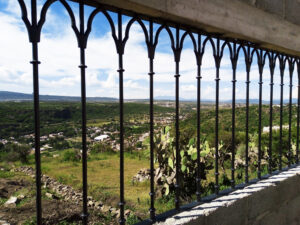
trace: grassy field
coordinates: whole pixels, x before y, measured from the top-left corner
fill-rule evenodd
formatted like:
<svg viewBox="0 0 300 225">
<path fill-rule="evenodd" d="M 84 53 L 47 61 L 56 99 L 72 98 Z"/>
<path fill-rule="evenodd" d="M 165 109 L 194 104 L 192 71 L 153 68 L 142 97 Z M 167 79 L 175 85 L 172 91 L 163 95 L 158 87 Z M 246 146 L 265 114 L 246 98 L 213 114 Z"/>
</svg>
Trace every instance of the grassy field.
<svg viewBox="0 0 300 225">
<path fill-rule="evenodd" d="M 114 207 L 118 207 L 120 186 L 119 185 L 119 171 L 119 153 L 113 153 L 105 152 L 91 155 L 88 161 L 88 195 L 92 196 L 94 199 L 103 201 L 105 203 Z M 144 157 L 142 151 L 141 153 L 135 152 L 131 153 L 125 152 L 124 171 L 125 198 L 126 202 L 126 207 L 137 212 L 140 217 L 147 218 L 148 216 L 148 211 L 150 203 L 150 199 L 149 195 L 150 189 L 150 185 L 149 181 L 141 183 L 133 183 L 132 180 L 133 176 L 136 175 L 141 168 L 149 168 L 149 160 Z M 82 171 L 81 162 L 74 162 L 64 161 L 63 157 L 64 153 L 71 150 L 64 150 L 62 151 L 56 151 L 42 154 L 42 172 L 56 179 L 61 183 L 70 185 L 76 189 L 81 191 L 82 179 Z M 158 213 L 164 212 L 174 207 L 173 198 L 156 200 L 156 208 Z M 34 167 L 33 155 L 30 160 L 29 166 Z M 54 158 L 52 157 L 59 153 L 59 157 Z"/>
</svg>

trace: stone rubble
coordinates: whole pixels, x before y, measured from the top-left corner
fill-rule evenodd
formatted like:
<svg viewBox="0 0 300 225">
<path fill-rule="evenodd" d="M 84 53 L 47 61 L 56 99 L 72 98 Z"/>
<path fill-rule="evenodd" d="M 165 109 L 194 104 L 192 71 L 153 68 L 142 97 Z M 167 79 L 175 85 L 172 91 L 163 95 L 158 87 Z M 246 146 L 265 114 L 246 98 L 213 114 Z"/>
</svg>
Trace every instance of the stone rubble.
<svg viewBox="0 0 300 225">
<path fill-rule="evenodd" d="M 12 208 L 16 207 L 17 201 L 18 203 L 18 198 L 13 196 L 12 196 L 4 203 L 4 207 L 11 208 Z"/>
<path fill-rule="evenodd" d="M 150 180 L 150 169 L 142 169 L 133 177 L 132 181 L 135 183 L 136 182 L 143 182 L 149 180 Z"/>
<path fill-rule="evenodd" d="M 65 185 L 64 185 L 60 183 L 54 179 L 44 174 L 41 177 L 41 182 L 43 183 L 43 187 L 51 189 L 54 192 L 63 197 L 64 200 L 68 201 L 72 201 L 76 203 L 81 205 L 82 203 L 82 193 L 75 191 L 71 186 Z M 90 196 L 88 196 L 88 207 L 95 210 L 99 210 L 103 213 L 107 213 L 110 212 L 110 215 L 114 217 L 119 218 L 120 214 L 120 210 L 115 209 L 111 206 L 105 205 L 100 201 L 96 201 Z M 26 174 L 27 175 L 34 177 L 35 175 L 35 170 L 31 167 L 24 166 L 14 169 L 15 172 L 22 172 Z M 125 218 L 130 217 L 128 216 L 132 214 L 132 210 L 125 210 Z M 45 193 L 48 198 L 56 198 L 58 197 L 53 194 L 49 193 Z"/>
<path fill-rule="evenodd" d="M 4 220 L 0 220 L 0 225 L 10 225 L 10 223 L 8 223 L 8 222 Z"/>
</svg>

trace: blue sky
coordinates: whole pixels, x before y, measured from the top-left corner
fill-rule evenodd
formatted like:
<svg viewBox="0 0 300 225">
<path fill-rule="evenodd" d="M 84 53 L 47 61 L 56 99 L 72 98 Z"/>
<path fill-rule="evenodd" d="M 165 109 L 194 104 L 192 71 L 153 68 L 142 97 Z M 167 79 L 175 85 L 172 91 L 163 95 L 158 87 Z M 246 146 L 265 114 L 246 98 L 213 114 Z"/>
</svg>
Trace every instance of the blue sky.
<svg viewBox="0 0 300 225">
<path fill-rule="evenodd" d="M 70 26 L 70 21 L 64 9 L 58 1 L 52 5 L 47 15 L 47 20 L 44 26 L 39 46 L 40 70 L 40 94 L 80 96 L 79 51 L 75 36 Z M 20 16 L 20 10 L 17 0 L 0 0 L 0 27 L 2 31 L 0 38 L 0 90 L 13 91 L 28 93 L 32 93 L 32 69 L 29 63 L 31 59 L 31 48 L 25 28 Z M 105 18 L 101 14 L 96 16 L 86 52 L 87 76 L 87 96 L 118 97 L 118 60 L 114 43 L 111 37 L 110 28 Z M 124 98 L 149 98 L 148 56 L 143 34 L 139 25 L 134 24 L 130 32 L 130 36 L 125 49 L 124 60 Z M 167 33 L 163 31 L 159 39 L 154 64 L 154 96 L 174 96 L 175 92 L 174 79 L 175 65 Z M 191 41 L 186 39 L 180 65 L 180 97 L 188 99 L 196 99 L 196 62 Z M 202 98 L 214 100 L 215 96 L 215 67 L 210 46 L 208 46 L 204 55 L 202 69 Z M 221 78 L 220 85 L 220 99 L 231 99 L 232 71 L 227 50 L 222 61 L 220 73 Z M 245 81 L 246 75 L 243 60 L 243 55 L 241 55 L 237 72 L 237 98 L 245 98 Z M 258 98 L 258 71 L 255 57 L 251 70 L 250 98 Z M 267 64 L 264 72 L 263 99 L 269 100 L 269 73 Z M 277 66 L 275 73 L 274 99 L 279 99 L 279 71 Z M 297 77 L 294 72 L 294 79 L 293 96 L 296 97 L 297 87 Z M 78 9 L 77 4 L 68 1 L 74 10 L 78 23 Z M 288 85 L 284 86 L 284 96 L 288 99 Z M 285 82 L 287 85 L 289 80 L 287 66 L 286 65 Z M 86 6 L 86 19 L 93 8 Z M 123 27 L 128 23 L 129 17 L 123 17 Z M 116 20 L 116 15 L 111 13 L 112 18 Z M 38 1 L 39 7 L 45 1 Z M 30 1 L 25 1 L 29 7 Z"/>
</svg>

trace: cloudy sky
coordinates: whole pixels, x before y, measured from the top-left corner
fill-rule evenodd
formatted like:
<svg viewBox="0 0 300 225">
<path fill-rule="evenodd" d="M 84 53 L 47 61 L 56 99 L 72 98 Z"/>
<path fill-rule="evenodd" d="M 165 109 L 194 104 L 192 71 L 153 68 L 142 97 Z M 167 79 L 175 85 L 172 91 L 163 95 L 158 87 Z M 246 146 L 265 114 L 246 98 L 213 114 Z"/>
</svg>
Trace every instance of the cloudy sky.
<svg viewBox="0 0 300 225">
<path fill-rule="evenodd" d="M 64 9 L 58 1 L 51 6 L 47 15 L 47 19 L 42 32 L 41 41 L 39 45 L 39 58 L 42 63 L 40 67 L 40 94 L 80 96 L 79 50 L 75 36 L 70 26 L 70 20 Z M 32 93 L 32 68 L 30 63 L 31 57 L 31 47 L 25 27 L 20 17 L 20 10 L 17 0 L 0 0 L 0 90 L 28 93 Z M 86 50 L 87 78 L 87 97 L 118 97 L 118 60 L 115 45 L 111 36 L 110 27 L 102 14 L 96 16 Z M 139 25 L 135 24 L 131 28 L 129 40 L 126 45 L 124 57 L 124 98 L 149 98 L 148 58 L 144 35 Z M 162 31 L 156 51 L 154 66 L 154 96 L 174 96 L 175 90 L 174 79 L 175 64 L 167 33 Z M 184 44 L 180 66 L 180 97 L 187 99 L 196 99 L 196 62 L 191 42 L 188 38 Z M 214 100 L 215 96 L 215 68 L 211 49 L 208 44 L 203 60 L 202 73 L 202 98 Z M 232 72 L 227 50 L 222 61 L 220 88 L 220 99 L 226 100 L 231 99 Z M 243 56 L 241 53 L 237 73 L 237 99 L 245 98 L 245 80 L 246 76 Z M 250 98 L 258 98 L 258 71 L 255 57 L 251 71 Z M 267 60 L 264 73 L 263 99 L 269 100 L 269 73 Z M 279 99 L 279 73 L 278 65 L 275 71 L 275 90 L 274 99 Z M 78 8 L 77 4 L 69 2 L 74 10 L 78 23 Z M 284 85 L 284 96 L 288 99 L 288 85 Z M 285 78 L 285 84 L 289 83 L 288 71 L 286 67 Z M 123 21 L 124 28 L 130 18 L 124 16 Z M 86 7 L 86 18 L 93 8 Z M 296 84 L 293 88 L 293 96 L 296 97 L 297 88 Z M 294 73 L 294 84 L 297 83 L 297 77 Z M 45 1 L 37 0 L 40 6 Z M 111 13 L 112 18 L 116 20 L 116 15 Z M 28 7 L 30 1 L 25 1 Z"/>
</svg>

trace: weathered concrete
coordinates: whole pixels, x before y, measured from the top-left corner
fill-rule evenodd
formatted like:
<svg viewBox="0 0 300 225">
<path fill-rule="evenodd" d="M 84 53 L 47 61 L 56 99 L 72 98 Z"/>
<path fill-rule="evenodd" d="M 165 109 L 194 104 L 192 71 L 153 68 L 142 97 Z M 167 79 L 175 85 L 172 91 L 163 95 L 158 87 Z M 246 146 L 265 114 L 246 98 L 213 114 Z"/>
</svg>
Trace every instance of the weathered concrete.
<svg viewBox="0 0 300 225">
<path fill-rule="evenodd" d="M 156 223 L 156 225 L 168 225 L 185 224 L 194 225 L 198 224 L 205 225 L 274 225 L 295 225 L 300 224 L 300 166 L 299 166 L 288 171 L 281 173 L 270 178 L 251 185 L 241 190 L 238 190 L 226 196 L 221 197 L 209 203 L 205 203 L 190 210 L 178 214 L 168 219 L 164 222 Z"/>
<path fill-rule="evenodd" d="M 228 37 L 239 38 L 258 43 L 265 47 L 300 56 L 300 4 L 299 0 L 207 0 L 87 0 L 86 3 L 97 5 L 98 2 L 109 6 L 122 8 L 132 12 L 136 12 L 149 16 L 179 23 L 184 25 L 188 25 L 205 30 L 209 32 L 219 32 Z"/>
</svg>

